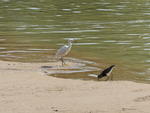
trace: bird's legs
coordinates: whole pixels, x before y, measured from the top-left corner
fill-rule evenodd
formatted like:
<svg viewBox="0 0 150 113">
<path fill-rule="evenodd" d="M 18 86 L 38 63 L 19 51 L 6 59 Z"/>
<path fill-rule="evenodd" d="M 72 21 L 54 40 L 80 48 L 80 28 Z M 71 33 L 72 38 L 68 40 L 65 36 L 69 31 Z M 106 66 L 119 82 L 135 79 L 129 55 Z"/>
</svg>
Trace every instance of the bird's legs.
<svg viewBox="0 0 150 113">
<path fill-rule="evenodd" d="M 111 76 L 111 80 L 113 80 L 113 73 Z"/>
<path fill-rule="evenodd" d="M 64 66 L 64 60 L 62 56 L 60 60 L 62 61 L 62 66 Z"/>
<path fill-rule="evenodd" d="M 108 77 L 104 80 L 107 81 L 109 80 L 109 76 L 106 76 Z"/>
<path fill-rule="evenodd" d="M 113 80 L 113 75 L 109 76 L 106 76 L 108 77 L 104 80 L 106 81 L 110 79 L 111 80 Z"/>
</svg>

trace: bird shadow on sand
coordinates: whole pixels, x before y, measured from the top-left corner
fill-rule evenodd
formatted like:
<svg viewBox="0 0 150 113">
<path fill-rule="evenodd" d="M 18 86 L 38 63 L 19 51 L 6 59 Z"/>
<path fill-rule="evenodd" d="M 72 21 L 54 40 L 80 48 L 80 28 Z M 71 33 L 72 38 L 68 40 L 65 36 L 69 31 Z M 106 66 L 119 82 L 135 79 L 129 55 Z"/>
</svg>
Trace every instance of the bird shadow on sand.
<svg viewBox="0 0 150 113">
<path fill-rule="evenodd" d="M 53 68 L 53 66 L 41 66 L 41 68 L 47 68 L 45 69 L 49 68 Z"/>
</svg>

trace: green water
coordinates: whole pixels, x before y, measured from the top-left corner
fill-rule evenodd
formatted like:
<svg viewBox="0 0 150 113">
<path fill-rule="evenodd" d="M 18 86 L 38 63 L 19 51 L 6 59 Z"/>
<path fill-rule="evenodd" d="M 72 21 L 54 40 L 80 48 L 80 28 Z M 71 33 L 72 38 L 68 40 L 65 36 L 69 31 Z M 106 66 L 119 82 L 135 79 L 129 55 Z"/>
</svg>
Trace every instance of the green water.
<svg viewBox="0 0 150 113">
<path fill-rule="evenodd" d="M 128 79 L 132 80 L 149 81 L 150 79 L 150 2 L 147 0 L 79 0 L 12 0 L 1 0 L 0 3 L 0 60 L 16 61 L 27 62 L 49 62 L 50 56 L 55 53 L 56 49 L 66 42 L 67 39 L 72 38 L 76 39 L 69 57 L 87 60 L 91 61 L 96 62 L 99 67 L 104 68 L 112 64 L 116 64 L 118 66 L 114 72 L 117 80 L 118 79 L 124 80 Z"/>
</svg>

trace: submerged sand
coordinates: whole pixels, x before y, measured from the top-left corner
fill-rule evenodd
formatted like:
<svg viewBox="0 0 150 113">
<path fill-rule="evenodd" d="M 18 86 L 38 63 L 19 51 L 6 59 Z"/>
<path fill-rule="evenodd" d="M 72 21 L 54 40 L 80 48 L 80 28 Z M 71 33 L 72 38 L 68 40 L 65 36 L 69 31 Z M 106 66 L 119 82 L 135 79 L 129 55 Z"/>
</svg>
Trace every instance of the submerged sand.
<svg viewBox="0 0 150 113">
<path fill-rule="evenodd" d="M 46 66 L 50 68 L 49 72 L 59 71 L 57 69 L 61 68 L 60 62 L 43 63 L 24 63 L 12 62 L 0 61 L 0 113 L 150 113 L 150 84 L 137 83 L 129 81 L 84 81 L 80 80 L 64 79 L 47 76 L 47 72 L 42 68 Z M 77 63 L 67 62 L 68 66 L 74 65 L 78 65 Z"/>
</svg>

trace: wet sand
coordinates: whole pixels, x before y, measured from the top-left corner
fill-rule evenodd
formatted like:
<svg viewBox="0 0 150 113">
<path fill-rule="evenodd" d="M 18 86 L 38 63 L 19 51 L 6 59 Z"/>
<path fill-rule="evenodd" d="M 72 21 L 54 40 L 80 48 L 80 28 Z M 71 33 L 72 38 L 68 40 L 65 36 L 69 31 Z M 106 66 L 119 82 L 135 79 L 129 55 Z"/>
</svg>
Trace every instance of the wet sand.
<svg viewBox="0 0 150 113">
<path fill-rule="evenodd" d="M 60 62 L 45 63 L 24 63 L 12 62 L 0 61 L 0 113 L 150 113 L 150 86 L 149 84 L 130 82 L 132 81 L 86 81 L 80 80 L 64 79 L 47 76 L 47 72 L 42 68 L 49 67 L 49 72 L 54 72 L 61 68 Z M 71 62 L 67 62 L 68 66 L 79 65 L 75 63 Z"/>
</svg>

